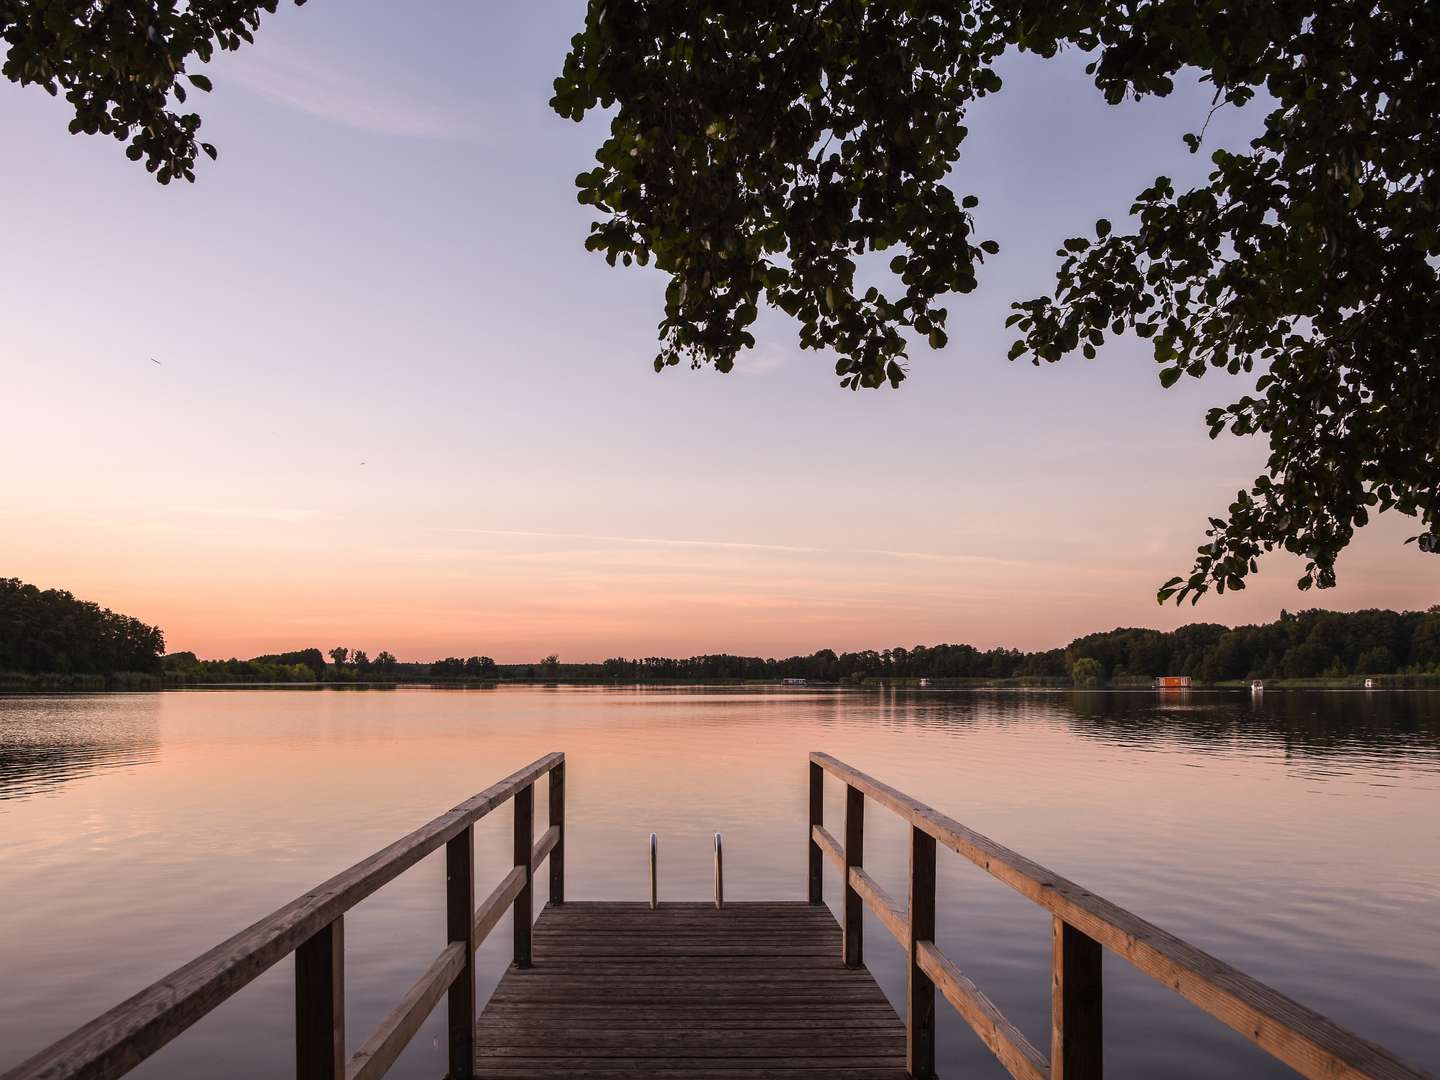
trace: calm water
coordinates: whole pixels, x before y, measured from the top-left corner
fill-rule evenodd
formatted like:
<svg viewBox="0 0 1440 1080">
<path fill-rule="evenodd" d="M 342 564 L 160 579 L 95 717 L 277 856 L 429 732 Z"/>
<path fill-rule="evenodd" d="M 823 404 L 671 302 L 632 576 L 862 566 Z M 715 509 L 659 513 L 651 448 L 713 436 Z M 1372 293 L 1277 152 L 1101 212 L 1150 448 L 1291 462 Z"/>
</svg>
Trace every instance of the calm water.
<svg viewBox="0 0 1440 1080">
<path fill-rule="evenodd" d="M 1432 1072 L 1440 1067 L 1440 694 L 1272 693 L 1256 704 L 1246 695 L 1197 694 L 1168 702 L 1149 694 L 500 689 L 487 691 L 181 692 L 152 695 L 0 698 L 0 1069 L 14 1063 L 306 889 L 550 749 L 568 754 L 568 894 L 575 899 L 644 899 L 648 833 L 659 833 L 662 899 L 707 899 L 711 889 L 711 834 L 725 833 L 727 899 L 804 898 L 807 751 L 823 748 L 1245 969 Z M 1047 1046 L 1049 925 L 1042 910 L 941 849 L 939 944 L 1039 1046 Z M 1285 1076 L 1289 1073 L 1163 988 L 1106 956 L 1107 1069 L 1111 1077 Z M 353 1050 L 436 954 L 444 938 L 442 852 L 388 886 L 347 916 L 348 1032 Z M 288 1076 L 292 1068 L 292 972 L 287 961 L 262 977 L 136 1072 L 149 1077 Z M 866 865 L 895 896 L 905 896 L 905 834 L 894 816 L 876 806 L 867 815 Z M 943 1001 L 939 1009 L 942 1076 L 1001 1077 L 1003 1072 Z M 479 827 L 477 889 L 484 896 L 510 860 L 508 807 Z M 391 1075 L 430 1078 L 443 1074 L 443 1003 Z M 871 919 L 865 957 L 893 1001 L 901 1002 L 903 953 Z M 503 972 L 511 933 L 503 922 L 480 952 L 481 1000 Z M 828 782 L 826 821 L 842 821 L 840 786 Z M 833 908 L 838 876 L 826 865 L 826 895 Z"/>
</svg>

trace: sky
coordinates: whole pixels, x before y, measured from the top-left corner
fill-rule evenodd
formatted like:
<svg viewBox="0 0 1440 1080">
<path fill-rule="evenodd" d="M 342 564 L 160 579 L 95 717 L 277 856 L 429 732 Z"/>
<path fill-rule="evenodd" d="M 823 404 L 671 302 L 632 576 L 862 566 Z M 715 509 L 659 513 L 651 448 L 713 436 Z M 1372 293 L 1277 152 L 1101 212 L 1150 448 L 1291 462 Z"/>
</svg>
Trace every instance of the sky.
<svg viewBox="0 0 1440 1080">
<path fill-rule="evenodd" d="M 1207 437 L 1204 412 L 1245 392 L 1242 380 L 1215 374 L 1162 391 L 1149 352 L 1131 336 L 1044 369 L 1006 361 L 1008 302 L 1048 291 L 1058 242 L 1109 216 L 1120 228 L 1133 195 L 1163 173 L 1181 185 L 1203 180 L 1207 158 L 1189 156 L 1179 137 L 1202 124 L 1211 96 L 1191 81 L 1167 99 L 1108 107 L 1084 78 L 1082 56 L 1008 58 L 1003 92 L 977 106 L 952 186 L 979 195 L 979 235 L 1000 241 L 975 294 L 954 300 L 947 348 L 915 347 L 903 389 L 854 393 L 838 388 L 831 357 L 798 349 L 796 325 L 772 311 L 756 323 L 757 348 L 732 372 L 651 369 L 665 280 L 656 270 L 614 269 L 582 248 L 593 212 L 574 201 L 574 181 L 605 134 L 603 116 L 576 125 L 549 112 L 550 85 L 582 17 L 582 4 L 312 2 L 267 18 L 253 46 L 208 65 L 215 93 L 195 96 L 220 162 L 202 162 L 196 185 L 159 186 L 110 139 L 68 135 L 65 102 L 0 82 L 0 471 L 0 574 L 70 591 L 163 627 L 170 647 L 217 658 L 340 643 L 413 660 L 482 653 L 504 662 L 726 652 L 773 655 L 947 641 L 1047 649 L 1099 628 L 1269 621 L 1283 608 L 1427 607 L 1440 600 L 1440 561 L 1402 544 L 1414 521 L 1383 514 L 1339 560 L 1340 588 L 1299 594 L 1300 561 L 1274 553 L 1246 591 L 1161 609 L 1155 587 L 1189 568 L 1205 527 L 1264 466 L 1263 441 Z M 1260 116 L 1253 110 L 1216 115 L 1206 145 L 1244 146 Z"/>
</svg>

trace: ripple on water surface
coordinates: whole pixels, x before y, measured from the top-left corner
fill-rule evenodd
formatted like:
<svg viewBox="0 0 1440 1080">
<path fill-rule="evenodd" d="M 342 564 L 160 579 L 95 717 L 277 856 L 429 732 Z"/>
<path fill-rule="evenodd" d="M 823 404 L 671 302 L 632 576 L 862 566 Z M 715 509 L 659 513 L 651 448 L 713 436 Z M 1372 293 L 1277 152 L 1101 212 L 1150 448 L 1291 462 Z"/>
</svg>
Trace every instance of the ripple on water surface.
<svg viewBox="0 0 1440 1080">
<path fill-rule="evenodd" d="M 0 995 L 0 1069 L 15 1062 L 296 895 L 544 752 L 564 749 L 568 759 L 567 889 L 574 899 L 646 897 L 645 837 L 660 834 L 662 899 L 703 899 L 711 889 L 711 835 L 725 833 L 727 898 L 771 899 L 803 896 L 807 752 L 822 748 L 1267 981 L 1428 1070 L 1440 1072 L 1433 1022 L 1440 1004 L 1440 694 L 1271 693 L 1258 700 L 1239 694 L 892 692 L 528 688 L 481 691 L 259 692 L 0 698 Z M 1047 1043 L 1050 929 L 1046 914 L 952 853 L 940 852 L 938 940 L 944 949 L 1039 1046 Z M 1107 1074 L 1113 1077 L 1288 1076 L 1234 1034 L 1114 958 L 1106 957 Z M 443 860 L 433 856 L 360 905 L 347 919 L 347 1007 L 353 1049 L 428 962 L 443 934 Z M 281 964 L 151 1060 L 137 1076 L 216 1075 L 289 1075 L 292 1001 L 289 964 Z M 904 826 L 878 805 L 867 814 L 866 866 L 893 895 L 904 898 L 907 850 Z M 965 1026 L 941 1007 L 941 1075 L 1003 1076 Z M 477 888 L 499 880 L 509 860 L 509 813 L 503 810 L 477 827 Z M 901 1002 L 904 958 L 877 921 L 867 917 L 867 960 L 893 1001 Z M 426 1078 L 443 1072 L 442 1016 L 433 1016 L 392 1075 Z M 487 994 L 505 966 L 509 929 L 502 922 L 480 952 L 480 993 Z M 844 793 L 828 782 L 825 818 L 838 831 Z M 826 895 L 833 905 L 838 883 L 827 866 Z"/>
</svg>

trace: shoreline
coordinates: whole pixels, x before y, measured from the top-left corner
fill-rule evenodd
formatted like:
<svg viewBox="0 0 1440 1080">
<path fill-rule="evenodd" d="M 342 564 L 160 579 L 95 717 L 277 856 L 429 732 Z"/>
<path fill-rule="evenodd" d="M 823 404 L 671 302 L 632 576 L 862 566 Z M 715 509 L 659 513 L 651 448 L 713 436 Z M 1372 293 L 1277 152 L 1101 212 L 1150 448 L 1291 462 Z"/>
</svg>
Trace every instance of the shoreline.
<svg viewBox="0 0 1440 1080">
<path fill-rule="evenodd" d="M 1063 679 L 930 679 L 922 687 L 920 679 L 873 679 L 788 685 L 779 680 L 711 679 L 636 680 L 575 678 L 425 679 L 281 681 L 202 681 L 177 680 L 141 673 L 119 673 L 111 675 L 16 675 L 0 673 L 0 694 L 111 693 L 226 690 L 389 691 L 403 689 L 460 690 L 493 690 L 509 687 L 639 688 L 694 687 L 773 689 L 801 693 L 814 690 L 863 692 L 1030 691 L 1088 693 L 1147 692 L 1173 699 L 1196 692 L 1253 693 L 1249 680 L 1197 682 L 1187 689 L 1158 689 L 1148 680 L 1119 678 L 1099 685 L 1082 687 Z M 1440 675 L 1370 676 L 1375 685 L 1367 687 L 1363 675 L 1329 678 L 1265 680 L 1261 692 L 1308 691 L 1440 691 Z"/>
</svg>

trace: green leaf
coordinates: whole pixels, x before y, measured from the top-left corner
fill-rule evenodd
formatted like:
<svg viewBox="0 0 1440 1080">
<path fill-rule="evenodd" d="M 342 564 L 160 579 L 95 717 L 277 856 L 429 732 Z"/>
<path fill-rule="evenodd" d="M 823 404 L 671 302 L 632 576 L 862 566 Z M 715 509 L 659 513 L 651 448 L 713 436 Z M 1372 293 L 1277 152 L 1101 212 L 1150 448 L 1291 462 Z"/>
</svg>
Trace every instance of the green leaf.
<svg viewBox="0 0 1440 1080">
<path fill-rule="evenodd" d="M 1163 369 L 1160 372 L 1159 379 L 1162 387 L 1168 388 L 1174 385 L 1183 373 L 1183 369 L 1179 365 Z"/>
<path fill-rule="evenodd" d="M 197 88 L 205 92 L 210 92 L 213 88 L 211 81 L 207 76 L 200 74 L 187 75 L 189 82 Z"/>
</svg>

